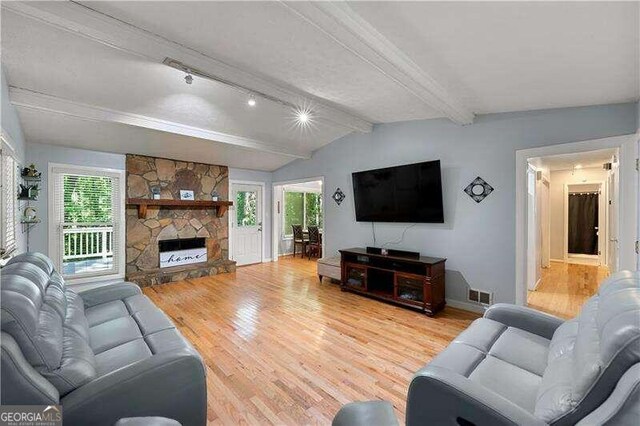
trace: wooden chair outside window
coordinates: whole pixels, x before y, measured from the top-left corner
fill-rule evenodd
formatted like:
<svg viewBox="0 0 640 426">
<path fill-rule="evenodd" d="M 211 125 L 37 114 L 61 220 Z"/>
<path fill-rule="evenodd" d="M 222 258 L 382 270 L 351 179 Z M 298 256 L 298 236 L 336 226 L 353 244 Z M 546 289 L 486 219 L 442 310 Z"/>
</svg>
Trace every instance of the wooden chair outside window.
<svg viewBox="0 0 640 426">
<path fill-rule="evenodd" d="M 307 244 L 308 248 L 307 251 L 309 260 L 313 252 L 314 256 L 321 257 L 321 239 L 319 230 L 319 226 L 309 226 L 308 229 L 309 239 Z"/>
</svg>

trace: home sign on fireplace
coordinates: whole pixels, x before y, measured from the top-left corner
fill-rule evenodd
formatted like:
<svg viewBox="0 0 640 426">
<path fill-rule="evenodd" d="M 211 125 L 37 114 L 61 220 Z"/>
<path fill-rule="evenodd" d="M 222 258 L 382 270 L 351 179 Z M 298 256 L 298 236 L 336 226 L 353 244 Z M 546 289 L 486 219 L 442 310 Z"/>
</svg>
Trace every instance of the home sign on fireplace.
<svg viewBox="0 0 640 426">
<path fill-rule="evenodd" d="M 207 251 L 205 242 L 205 238 L 189 238 L 187 239 L 180 239 L 162 240 L 158 242 L 160 255 L 159 258 L 160 268 L 164 268 L 203 262 L 207 262 Z"/>
</svg>

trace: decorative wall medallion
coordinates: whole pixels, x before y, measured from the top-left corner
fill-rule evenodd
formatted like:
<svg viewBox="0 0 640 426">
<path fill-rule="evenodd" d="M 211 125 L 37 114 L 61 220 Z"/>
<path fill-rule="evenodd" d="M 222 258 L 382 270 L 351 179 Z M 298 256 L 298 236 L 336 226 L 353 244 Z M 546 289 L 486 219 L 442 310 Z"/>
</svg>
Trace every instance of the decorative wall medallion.
<svg viewBox="0 0 640 426">
<path fill-rule="evenodd" d="M 333 200 L 338 204 L 336 205 L 340 205 L 345 198 L 346 197 L 345 195 L 340 188 L 337 188 L 333 195 L 332 196 Z"/>
<path fill-rule="evenodd" d="M 472 199 L 479 203 L 485 199 L 494 189 L 491 185 L 488 184 L 485 180 L 480 177 L 475 178 L 464 190 Z"/>
</svg>

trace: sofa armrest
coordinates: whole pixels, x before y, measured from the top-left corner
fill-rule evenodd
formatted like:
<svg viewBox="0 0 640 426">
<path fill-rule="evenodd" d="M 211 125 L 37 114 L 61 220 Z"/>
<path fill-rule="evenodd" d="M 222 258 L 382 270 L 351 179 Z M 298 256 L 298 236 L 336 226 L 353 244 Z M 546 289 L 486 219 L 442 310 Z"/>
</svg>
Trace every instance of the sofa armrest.
<svg viewBox="0 0 640 426">
<path fill-rule="evenodd" d="M 417 372 L 410 385 L 408 394 L 406 418 L 406 425 L 471 424 L 479 426 L 487 425 L 534 426 L 547 425 L 543 421 L 535 417 L 530 413 L 495 393 L 463 376 L 445 368 L 428 366 Z"/>
<path fill-rule="evenodd" d="M 133 283 L 127 282 L 120 282 L 122 283 L 110 284 L 95 288 L 81 291 L 78 292 L 84 303 L 85 308 L 94 306 L 112 301 L 119 300 L 136 295 L 141 294 L 142 292 L 139 286 Z"/>
<path fill-rule="evenodd" d="M 5 405 L 57 405 L 59 402 L 59 392 L 51 383 L 35 370 L 31 364 L 25 358 L 18 344 L 12 336 L 2 331 L 0 334 L 1 363 L 0 368 L 2 381 L 0 379 L 0 404 Z"/>
<path fill-rule="evenodd" d="M 619 380 L 613 391 L 607 399 L 597 408 L 577 423 L 577 426 L 583 426 L 612 424 L 629 425 L 637 423 L 640 418 L 640 363 L 637 363 L 627 370 Z"/>
<path fill-rule="evenodd" d="M 483 317 L 497 321 L 507 326 L 521 329 L 548 339 L 552 338 L 555 331 L 560 325 L 564 323 L 563 319 L 526 307 L 516 305 L 499 303 L 489 307 Z"/>
<path fill-rule="evenodd" d="M 65 423 L 74 424 L 87 424 L 87 419 L 91 419 L 91 424 L 113 426 L 120 418 L 158 416 L 173 419 L 185 425 L 206 425 L 206 406 L 207 402 L 205 369 L 201 359 L 194 350 L 185 348 L 178 351 L 157 354 L 147 359 L 114 371 L 96 379 L 66 395 L 61 402 L 64 408 Z"/>
</svg>

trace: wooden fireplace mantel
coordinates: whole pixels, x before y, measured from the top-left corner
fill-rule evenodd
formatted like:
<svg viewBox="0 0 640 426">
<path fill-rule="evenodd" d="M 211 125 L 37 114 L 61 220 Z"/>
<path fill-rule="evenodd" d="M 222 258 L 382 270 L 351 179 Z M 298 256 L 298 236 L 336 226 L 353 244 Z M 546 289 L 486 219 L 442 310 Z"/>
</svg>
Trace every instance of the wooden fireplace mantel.
<svg viewBox="0 0 640 426">
<path fill-rule="evenodd" d="M 173 208 L 195 209 L 198 208 L 211 208 L 215 210 L 217 217 L 222 217 L 226 212 L 229 206 L 233 206 L 233 202 L 227 201 L 190 200 L 151 199 L 129 198 L 127 201 L 127 205 L 132 205 L 137 206 L 138 212 L 138 218 L 146 218 L 147 210 L 147 206 L 155 206 Z"/>
</svg>

